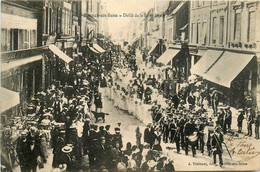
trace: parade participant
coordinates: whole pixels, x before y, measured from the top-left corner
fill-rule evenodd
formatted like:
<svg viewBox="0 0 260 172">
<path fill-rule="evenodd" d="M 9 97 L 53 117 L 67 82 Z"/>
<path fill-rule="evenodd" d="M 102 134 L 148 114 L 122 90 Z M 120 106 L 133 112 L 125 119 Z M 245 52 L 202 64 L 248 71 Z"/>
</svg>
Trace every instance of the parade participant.
<svg viewBox="0 0 260 172">
<path fill-rule="evenodd" d="M 157 139 L 156 138 L 152 149 L 153 150 L 162 152 L 160 151 L 162 151 L 162 146 L 161 148 L 160 141 Z"/>
<path fill-rule="evenodd" d="M 52 167 L 57 168 L 59 165 L 62 157 L 61 156 L 62 152 L 62 148 L 64 147 L 66 143 L 65 142 L 65 131 L 63 130 L 61 131 L 60 131 L 58 136 L 57 137 L 56 142 L 55 140 L 55 145 L 53 145 L 53 158 Z"/>
<path fill-rule="evenodd" d="M 215 89 L 212 94 L 211 101 L 212 99 L 212 107 L 215 115 L 217 115 L 218 106 L 219 102 L 219 100 L 218 93 Z"/>
<path fill-rule="evenodd" d="M 147 172 L 150 171 L 154 171 L 156 167 L 157 163 L 156 162 L 156 158 L 154 156 L 152 151 L 150 150 L 149 150 L 145 158 L 145 162 L 143 162 L 143 164 L 141 166 L 141 171 Z"/>
<path fill-rule="evenodd" d="M 184 127 L 187 121 L 186 114 L 187 116 L 187 113 L 183 113 L 182 110 L 179 115 L 180 120 L 179 118 L 180 133 L 181 145 L 181 146 L 184 151 L 185 145 L 185 140 L 184 131 Z"/>
<path fill-rule="evenodd" d="M 120 161 L 121 163 L 122 153 L 122 152 L 120 148 L 120 143 L 116 141 L 115 143 L 115 147 L 111 150 L 111 156 L 112 154 L 111 161 L 112 161 L 111 166 L 112 171 L 116 171 L 117 165 Z"/>
<path fill-rule="evenodd" d="M 47 145 L 47 135 L 44 131 L 40 130 L 39 129 L 40 133 L 39 131 L 40 135 L 39 133 L 40 142 L 40 146 L 42 153 L 43 151 L 44 159 L 46 159 L 48 158 Z"/>
<path fill-rule="evenodd" d="M 98 112 L 102 112 L 103 104 L 102 105 L 102 100 L 101 93 L 99 93 L 96 97 L 95 95 L 95 99 L 94 103 L 96 107 L 96 110 L 94 111 Z"/>
<path fill-rule="evenodd" d="M 238 128 L 238 133 L 241 133 L 242 132 L 242 128 L 244 117 L 243 109 L 239 109 L 238 112 L 237 124 Z"/>
<path fill-rule="evenodd" d="M 162 122 L 163 128 L 163 139 L 164 143 L 168 143 L 169 133 L 170 135 L 169 121 L 166 116 L 165 116 Z"/>
<path fill-rule="evenodd" d="M 174 141 L 176 144 L 177 153 L 180 153 L 180 133 L 181 135 L 180 127 L 181 129 L 180 123 L 180 119 L 175 119 L 177 120 L 173 120 L 174 126 L 174 132 L 171 133 L 174 134 L 171 138 L 171 142 L 173 143 Z"/>
<path fill-rule="evenodd" d="M 144 131 L 144 142 L 149 143 L 150 143 L 150 133 L 151 127 L 151 123 L 149 123 Z"/>
<path fill-rule="evenodd" d="M 221 132 L 221 128 L 220 126 L 216 126 L 215 131 L 212 137 L 211 146 L 212 146 L 213 156 L 214 163 L 216 166 L 216 157 L 217 153 L 219 157 L 219 162 L 221 168 L 223 164 L 222 153 L 223 153 L 222 144 L 224 140 L 223 134 Z"/>
<path fill-rule="evenodd" d="M 221 126 L 221 127 L 224 132 L 225 135 L 224 125 L 225 121 L 224 122 L 225 118 L 225 115 L 226 117 L 224 110 L 222 106 L 220 109 L 220 112 L 218 112 L 218 116 L 216 124 Z"/>
<path fill-rule="evenodd" d="M 110 132 L 110 125 L 106 125 L 105 127 L 106 131 L 105 137 L 106 143 L 106 147 L 112 149 L 111 147 L 112 145 L 112 141 L 113 137 L 111 133 Z"/>
<path fill-rule="evenodd" d="M 112 144 L 115 148 L 117 142 L 118 144 L 119 142 L 119 147 L 120 151 L 122 147 L 123 147 L 122 136 L 120 133 L 120 129 L 121 128 L 117 127 L 115 129 L 115 134 L 113 135 Z"/>
<path fill-rule="evenodd" d="M 21 172 L 27 172 L 29 169 L 29 163 L 28 158 L 29 158 L 28 154 L 29 152 L 27 151 L 29 146 L 29 143 L 27 139 L 27 133 L 26 131 L 22 131 L 21 136 L 18 138 L 17 143 L 16 150 L 19 161 Z"/>
<path fill-rule="evenodd" d="M 248 108 L 246 112 L 246 116 L 247 126 L 248 133 L 247 134 L 248 136 L 252 136 L 252 131 L 253 117 L 254 119 L 252 112 L 251 113 L 251 108 Z"/>
<path fill-rule="evenodd" d="M 141 143 L 142 133 L 141 134 L 140 130 L 139 126 L 138 126 L 135 131 L 136 131 L 136 144 L 138 147 Z"/>
<path fill-rule="evenodd" d="M 74 156 L 71 154 L 73 150 L 74 149 L 70 146 L 67 145 L 62 148 L 61 158 L 60 165 L 61 163 L 64 167 L 65 166 L 66 171 L 70 172 L 71 171 L 75 170 L 75 166 L 76 168 L 75 164 L 76 160 L 75 156 Z"/>
<path fill-rule="evenodd" d="M 204 130 L 206 126 L 206 121 L 204 120 L 200 122 L 198 130 L 198 137 L 200 145 L 199 146 L 202 154 L 204 154 L 204 148 L 205 142 L 204 141 L 205 139 L 203 138 L 208 136 L 205 136 Z"/>
<path fill-rule="evenodd" d="M 178 109 L 178 107 L 180 103 L 180 98 L 178 94 L 175 94 L 175 95 L 171 97 L 171 100 L 173 104 L 174 109 Z"/>
<path fill-rule="evenodd" d="M 226 112 L 226 116 L 225 123 L 227 129 L 231 130 L 232 116 L 232 111 L 230 110 L 230 106 L 227 106 L 225 112 Z"/>
<path fill-rule="evenodd" d="M 105 137 L 106 133 L 106 130 L 104 130 L 104 126 L 99 126 L 99 130 L 98 135 L 99 139 L 101 137 Z"/>
<path fill-rule="evenodd" d="M 29 146 L 27 150 L 28 154 L 28 160 L 27 158 L 28 164 L 29 172 L 36 172 L 37 170 L 37 166 L 39 166 L 39 168 L 43 168 L 44 167 L 43 164 L 44 163 L 46 162 L 46 159 L 44 159 L 44 156 L 40 148 L 39 142 L 38 144 L 35 137 L 31 137 L 33 138 L 30 138 L 29 142 Z"/>
<path fill-rule="evenodd" d="M 195 146 L 197 139 L 197 133 L 193 118 L 189 118 L 191 119 L 186 123 L 184 127 L 185 143 L 185 154 L 188 155 L 188 148 L 189 144 L 191 145 L 192 149 L 192 156 L 195 157 L 196 153 Z"/>
<path fill-rule="evenodd" d="M 193 109 L 195 106 L 195 97 L 192 91 L 189 93 L 189 95 L 186 100 L 187 104 L 189 105 L 189 109 Z"/>
<path fill-rule="evenodd" d="M 89 148 L 89 137 L 90 123 L 90 119 L 88 118 L 87 117 L 84 123 L 83 130 L 82 140 L 83 144 L 83 150 L 84 154 L 86 154 Z"/>
<path fill-rule="evenodd" d="M 197 88 L 195 92 L 194 91 L 195 101 L 196 105 L 199 106 L 201 105 L 201 94 L 198 88 Z"/>
<path fill-rule="evenodd" d="M 255 138 L 258 139 L 259 139 L 259 132 L 260 118 L 260 111 L 258 111 L 254 119 L 255 127 Z"/>
<path fill-rule="evenodd" d="M 105 145 L 105 137 L 103 136 L 101 136 L 100 139 L 97 149 L 97 153 L 96 151 L 97 156 L 95 157 L 97 157 L 96 161 L 98 166 L 100 167 L 104 166 L 102 167 L 106 167 L 107 163 L 107 151 Z"/>
<path fill-rule="evenodd" d="M 131 156 L 132 152 L 132 146 L 131 142 L 128 142 L 126 145 L 126 150 L 123 151 L 123 155 L 130 156 Z"/>
</svg>

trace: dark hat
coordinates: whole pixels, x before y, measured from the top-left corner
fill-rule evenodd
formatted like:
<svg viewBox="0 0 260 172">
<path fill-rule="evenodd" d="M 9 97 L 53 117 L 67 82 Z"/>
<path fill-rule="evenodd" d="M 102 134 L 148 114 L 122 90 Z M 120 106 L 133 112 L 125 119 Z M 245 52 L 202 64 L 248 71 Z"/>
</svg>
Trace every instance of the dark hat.
<svg viewBox="0 0 260 172">
<path fill-rule="evenodd" d="M 97 125 L 93 125 L 93 129 L 96 130 L 97 130 L 98 126 Z"/>
<path fill-rule="evenodd" d="M 110 128 L 110 125 L 106 125 L 105 128 L 107 130 L 111 129 Z"/>
<path fill-rule="evenodd" d="M 99 129 L 100 131 L 104 130 L 104 126 L 100 126 Z"/>
<path fill-rule="evenodd" d="M 120 132 L 120 128 L 118 127 L 116 127 L 115 130 L 115 132 Z"/>
</svg>

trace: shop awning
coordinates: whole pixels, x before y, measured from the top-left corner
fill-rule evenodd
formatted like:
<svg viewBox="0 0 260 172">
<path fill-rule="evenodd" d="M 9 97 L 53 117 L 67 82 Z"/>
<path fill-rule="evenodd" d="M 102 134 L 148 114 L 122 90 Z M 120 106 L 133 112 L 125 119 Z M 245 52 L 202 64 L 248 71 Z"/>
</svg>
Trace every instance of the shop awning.
<svg viewBox="0 0 260 172">
<path fill-rule="evenodd" d="M 157 42 L 156 44 L 154 44 L 150 50 L 149 49 L 148 55 L 153 55 L 151 54 L 155 52 L 155 54 L 157 50 L 159 45 Z"/>
<path fill-rule="evenodd" d="M 205 74 L 205 79 L 223 86 L 230 88 L 230 84 L 247 65 L 252 59 L 254 56 L 254 54 L 248 54 L 236 53 L 225 51 L 221 58 L 217 61 L 216 62 Z"/>
<path fill-rule="evenodd" d="M 5 88 L 1 87 L 1 107 L 0 111 L 1 113 L 19 104 L 20 104 L 20 100 L 19 93 Z"/>
<path fill-rule="evenodd" d="M 221 55 L 223 52 L 224 51 L 211 50 L 207 50 L 205 53 L 197 63 L 190 69 L 191 73 L 191 74 L 195 74 L 203 77 L 205 73 L 214 63 Z"/>
<path fill-rule="evenodd" d="M 14 68 L 28 64 L 42 59 L 43 58 L 42 55 L 36 55 L 38 56 L 34 56 L 18 60 L 11 61 L 7 63 L 2 63 L 1 66 L 1 72 L 7 71 L 13 68 Z"/>
<path fill-rule="evenodd" d="M 56 55 L 60 58 L 67 63 L 71 62 L 73 59 L 71 58 L 63 52 L 57 47 L 55 45 L 51 44 L 50 46 L 49 44 L 49 49 Z"/>
<path fill-rule="evenodd" d="M 93 52 L 98 54 L 99 52 L 95 49 L 92 47 L 88 45 L 87 45 L 89 49 Z"/>
<path fill-rule="evenodd" d="M 93 44 L 94 50 L 95 48 L 98 52 L 103 53 L 106 51 L 97 44 Z"/>
<path fill-rule="evenodd" d="M 181 51 L 178 49 L 169 49 L 167 50 L 158 58 L 156 62 L 158 63 L 162 63 L 162 64 L 166 65 Z"/>
</svg>

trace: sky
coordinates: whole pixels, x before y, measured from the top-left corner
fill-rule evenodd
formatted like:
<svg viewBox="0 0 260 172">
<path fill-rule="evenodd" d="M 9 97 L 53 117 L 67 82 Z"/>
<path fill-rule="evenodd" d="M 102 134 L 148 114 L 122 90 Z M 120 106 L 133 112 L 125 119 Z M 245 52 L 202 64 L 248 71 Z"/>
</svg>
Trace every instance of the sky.
<svg viewBox="0 0 260 172">
<path fill-rule="evenodd" d="M 124 13 L 129 15 L 130 14 L 139 14 L 143 12 L 148 12 L 150 8 L 154 7 L 154 1 L 150 0 L 105 0 L 105 1 L 107 5 L 107 12 L 111 14 L 115 14 L 119 17 L 108 17 L 108 19 L 109 31 L 112 36 L 116 34 L 121 30 L 126 27 L 131 19 L 135 19 L 137 17 L 129 17 L 125 15 L 124 17 L 124 14 Z M 122 15 L 123 17 L 121 17 L 118 15 Z"/>
</svg>

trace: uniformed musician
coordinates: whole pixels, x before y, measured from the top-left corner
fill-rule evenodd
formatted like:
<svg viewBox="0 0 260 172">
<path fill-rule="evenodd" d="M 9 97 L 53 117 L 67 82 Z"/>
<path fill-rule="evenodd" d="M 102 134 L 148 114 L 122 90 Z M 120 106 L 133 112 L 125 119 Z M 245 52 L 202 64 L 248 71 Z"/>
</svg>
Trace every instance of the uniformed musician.
<svg viewBox="0 0 260 172">
<path fill-rule="evenodd" d="M 223 164 L 222 154 L 223 154 L 222 144 L 224 140 L 224 139 L 223 135 L 221 131 L 221 127 L 218 125 L 217 127 L 216 125 L 215 131 L 212 137 L 211 146 L 212 146 L 213 156 L 214 163 L 216 166 L 216 157 L 217 153 L 219 157 L 219 163 L 221 168 Z"/>
</svg>

